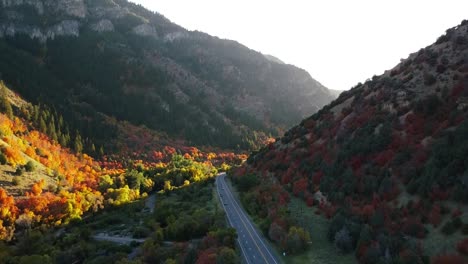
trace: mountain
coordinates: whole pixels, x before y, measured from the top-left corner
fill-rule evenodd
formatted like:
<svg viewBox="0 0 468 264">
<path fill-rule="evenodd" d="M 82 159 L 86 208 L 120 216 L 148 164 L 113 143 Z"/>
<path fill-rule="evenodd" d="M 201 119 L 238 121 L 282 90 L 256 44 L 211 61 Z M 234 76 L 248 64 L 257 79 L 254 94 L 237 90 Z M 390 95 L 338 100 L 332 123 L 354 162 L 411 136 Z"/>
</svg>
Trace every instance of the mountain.
<svg viewBox="0 0 468 264">
<path fill-rule="evenodd" d="M 329 89 L 330 93 L 337 98 L 338 96 L 339 98 L 339 95 L 344 91 L 342 90 L 335 90 Z"/>
<path fill-rule="evenodd" d="M 340 253 L 354 252 L 360 263 L 428 263 L 430 257 L 433 263 L 467 263 L 468 205 L 468 21 L 464 20 L 459 26 L 450 29 L 433 44 L 414 53 L 392 69 L 344 92 L 334 101 L 284 134 L 281 138 L 251 155 L 248 160 L 248 164 L 237 171 L 233 179 L 244 188 L 243 198 L 250 213 L 260 218 L 265 233 L 280 246 L 284 248 L 283 234 L 288 232 L 288 226 L 302 224 L 310 233 L 312 238 L 319 230 L 314 223 L 304 223 L 304 219 L 291 214 L 285 217 L 285 212 L 295 209 L 289 206 L 291 195 L 304 200 L 309 207 L 317 207 L 315 213 L 329 218 L 327 235 L 329 240 Z"/>
<path fill-rule="evenodd" d="M 156 133 L 177 140 L 186 140 L 189 144 L 204 145 L 235 149 L 245 149 L 253 147 L 270 136 L 275 136 L 328 103 L 334 98 L 329 90 L 315 80 L 304 70 L 273 60 L 234 41 L 221 39 L 196 31 L 189 31 L 171 22 L 160 14 L 149 11 L 138 5 L 122 0 L 1 0 L 0 5 L 0 77 L 14 90 L 33 103 L 47 105 L 61 113 L 74 129 L 80 131 L 84 138 L 89 138 L 109 149 L 116 145 L 115 139 L 119 137 L 121 122 L 126 121 L 135 126 L 143 126 Z"/>
<path fill-rule="evenodd" d="M 263 56 L 266 56 L 264 57 L 271 61 L 279 64 L 283 64 L 285 63 L 278 58 L 272 55 L 269 55 L 267 54 Z"/>
</svg>

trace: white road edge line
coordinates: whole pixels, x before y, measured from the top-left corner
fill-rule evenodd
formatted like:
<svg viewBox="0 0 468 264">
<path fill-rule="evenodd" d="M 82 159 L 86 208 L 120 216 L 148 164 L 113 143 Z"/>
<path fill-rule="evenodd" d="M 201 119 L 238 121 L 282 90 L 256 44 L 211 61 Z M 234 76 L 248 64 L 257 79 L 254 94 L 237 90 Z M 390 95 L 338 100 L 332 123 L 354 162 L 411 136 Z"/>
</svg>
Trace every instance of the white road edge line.
<svg viewBox="0 0 468 264">
<path fill-rule="evenodd" d="M 220 196 L 219 187 L 218 177 L 216 177 L 216 182 L 215 180 L 217 191 L 218 197 L 225 212 L 227 218 L 230 225 L 230 226 L 234 228 L 234 227 L 229 217 L 229 214 L 228 214 L 223 202 Z M 246 259 L 247 264 L 250 264 L 249 259 L 248 261 L 247 255 L 244 250 L 241 242 L 240 241 L 239 237 L 238 236 L 237 241 L 240 247 L 243 254 L 245 261 Z"/>
<path fill-rule="evenodd" d="M 250 226 L 253 230 L 255 234 L 262 244 L 274 262 L 274 263 L 278 264 L 277 263 L 274 256 L 271 253 L 269 249 L 264 243 L 263 241 L 258 234 L 256 229 L 253 226 L 250 221 L 245 215 L 245 214 L 242 210 L 243 210 L 237 202 L 237 201 L 233 196 L 230 189 L 229 190 L 229 192 L 225 191 L 232 197 L 232 199 L 241 210 L 240 210 L 241 214 L 247 221 Z M 226 183 L 224 184 L 225 188 L 229 188 L 227 185 Z M 226 173 L 223 173 L 224 176 L 226 176 Z M 224 181 L 224 178 L 223 179 Z"/>
</svg>

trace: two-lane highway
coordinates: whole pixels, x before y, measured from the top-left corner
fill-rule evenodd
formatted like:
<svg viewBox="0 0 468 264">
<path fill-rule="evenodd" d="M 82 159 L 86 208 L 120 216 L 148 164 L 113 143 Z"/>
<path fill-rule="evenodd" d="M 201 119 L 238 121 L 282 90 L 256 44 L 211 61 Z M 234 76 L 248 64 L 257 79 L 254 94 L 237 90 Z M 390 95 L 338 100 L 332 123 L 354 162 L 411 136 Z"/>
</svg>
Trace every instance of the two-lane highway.
<svg viewBox="0 0 468 264">
<path fill-rule="evenodd" d="M 238 240 L 242 253 L 247 264 L 261 264 L 265 263 L 270 264 L 279 264 L 281 263 L 274 254 L 273 251 L 254 227 L 250 220 L 232 193 L 225 181 L 226 173 L 221 173 L 216 179 L 217 190 L 220 200 L 225 211 L 230 225 L 237 230 Z"/>
</svg>

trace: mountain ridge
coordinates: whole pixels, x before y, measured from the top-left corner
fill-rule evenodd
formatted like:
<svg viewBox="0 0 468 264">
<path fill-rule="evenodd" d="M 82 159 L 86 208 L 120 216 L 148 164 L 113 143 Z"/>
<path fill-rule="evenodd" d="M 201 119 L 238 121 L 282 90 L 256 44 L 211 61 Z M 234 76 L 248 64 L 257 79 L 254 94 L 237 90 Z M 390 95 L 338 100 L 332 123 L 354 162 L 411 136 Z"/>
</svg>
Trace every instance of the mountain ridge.
<svg viewBox="0 0 468 264">
<path fill-rule="evenodd" d="M 255 147 L 255 141 L 277 135 L 290 125 L 315 111 L 333 99 L 333 95 L 306 72 L 296 67 L 272 62 L 262 54 L 231 40 L 223 40 L 198 31 L 189 31 L 171 22 L 162 15 L 149 11 L 138 5 L 122 0 L 106 0 L 14 1 L 2 0 L 0 4 L 3 8 L 0 18 L 0 35 L 4 64 L 13 60 L 20 61 L 29 67 L 29 74 L 15 65 L 3 65 L 0 69 L 5 81 L 29 100 L 42 100 L 60 110 L 87 137 L 96 137 L 93 133 L 86 132 L 89 123 L 83 119 L 94 120 L 97 112 L 121 120 L 127 120 L 136 125 L 142 125 L 159 132 L 163 132 L 197 145 L 211 145 L 224 148 L 243 149 Z M 97 135 L 98 142 L 105 144 L 107 136 Z M 73 109 L 68 109 L 60 98 L 65 98 Z M 121 109 L 115 109 L 113 105 L 119 105 Z M 86 69 L 78 65 L 88 65 Z"/>
</svg>

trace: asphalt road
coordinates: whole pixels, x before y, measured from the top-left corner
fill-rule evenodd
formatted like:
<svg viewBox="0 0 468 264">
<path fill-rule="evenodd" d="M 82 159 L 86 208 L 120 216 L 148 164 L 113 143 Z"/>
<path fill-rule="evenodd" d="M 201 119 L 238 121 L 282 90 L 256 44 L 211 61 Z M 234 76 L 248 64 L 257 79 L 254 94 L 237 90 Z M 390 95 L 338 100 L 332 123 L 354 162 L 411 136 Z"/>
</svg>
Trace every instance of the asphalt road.
<svg viewBox="0 0 468 264">
<path fill-rule="evenodd" d="M 93 236 L 95 240 L 104 241 L 108 241 L 113 242 L 119 244 L 126 244 L 128 245 L 132 243 L 130 242 L 137 242 L 142 243 L 146 240 L 144 239 L 136 239 L 131 237 L 125 236 L 112 236 L 105 234 L 101 233 Z"/>
<path fill-rule="evenodd" d="M 281 263 L 278 258 L 259 232 L 256 229 L 251 221 L 247 216 L 240 204 L 233 195 L 225 180 L 226 173 L 221 173 L 216 179 L 216 183 L 217 191 L 223 207 L 225 211 L 230 225 L 237 230 L 238 240 L 242 253 L 247 264 L 260 264 L 264 263 L 271 264 L 279 264 Z"/>
</svg>

